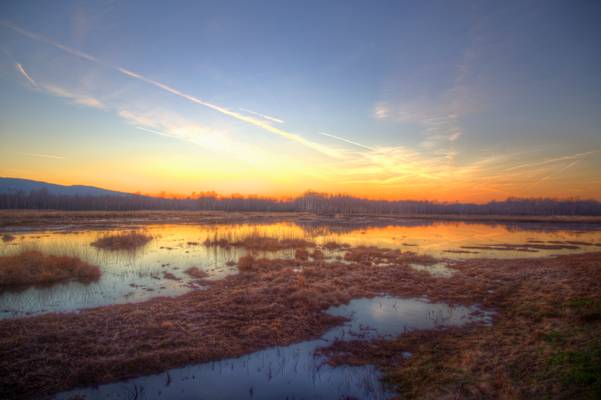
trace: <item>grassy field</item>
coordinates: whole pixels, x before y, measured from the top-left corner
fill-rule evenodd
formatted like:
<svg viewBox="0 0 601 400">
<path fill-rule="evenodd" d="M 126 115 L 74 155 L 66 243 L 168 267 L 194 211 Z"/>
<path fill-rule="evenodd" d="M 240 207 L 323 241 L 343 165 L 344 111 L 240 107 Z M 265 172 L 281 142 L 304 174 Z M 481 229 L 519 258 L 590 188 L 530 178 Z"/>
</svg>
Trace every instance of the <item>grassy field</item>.
<svg viewBox="0 0 601 400">
<path fill-rule="evenodd" d="M 101 272 L 99 266 L 91 265 L 75 257 L 64 256 L 46 255 L 34 250 L 27 250 L 15 255 L 5 256 L 0 257 L 0 291 L 5 290 L 25 287 L 35 285 L 46 285 L 73 280 L 85 283 L 88 283 L 99 279 Z"/>
</svg>

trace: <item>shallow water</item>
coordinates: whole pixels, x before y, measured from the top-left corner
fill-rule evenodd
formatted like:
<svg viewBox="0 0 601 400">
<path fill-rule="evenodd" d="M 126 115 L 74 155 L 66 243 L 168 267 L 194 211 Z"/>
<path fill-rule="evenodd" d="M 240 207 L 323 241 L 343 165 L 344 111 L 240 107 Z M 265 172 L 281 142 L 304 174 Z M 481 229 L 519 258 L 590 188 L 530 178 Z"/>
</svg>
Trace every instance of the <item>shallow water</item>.
<svg viewBox="0 0 601 400">
<path fill-rule="evenodd" d="M 601 250 L 601 227 L 587 225 L 585 230 L 577 225 L 537 224 L 514 224 L 510 225 L 454 222 L 409 221 L 404 225 L 352 228 L 336 226 L 302 226 L 292 223 L 209 225 L 146 225 L 143 229 L 155 239 L 135 252 L 98 250 L 90 245 L 96 239 L 114 231 L 61 231 L 13 232 L 17 239 L 10 242 L 0 242 L 0 255 L 14 254 L 23 249 L 37 249 L 50 254 L 77 256 L 102 268 L 102 278 L 97 282 L 86 285 L 74 282 L 43 288 L 30 288 L 20 291 L 5 291 L 0 294 L 0 318 L 12 317 L 46 312 L 69 311 L 109 304 L 140 301 L 158 296 L 174 296 L 193 290 L 202 290 L 202 286 L 183 271 L 194 265 L 208 273 L 208 279 L 218 279 L 237 272 L 236 267 L 225 265 L 246 254 L 244 248 L 207 248 L 202 244 L 206 239 L 223 238 L 236 240 L 252 234 L 281 238 L 304 238 L 320 245 L 330 241 L 359 245 L 395 248 L 452 260 L 483 257 L 507 258 L 544 256 Z M 573 248 L 559 249 L 522 249 L 481 248 L 497 244 L 541 245 L 563 243 Z M 293 249 L 278 252 L 262 253 L 258 256 L 277 257 L 293 257 Z M 453 272 L 446 268 L 418 267 L 440 276 Z M 178 280 L 165 278 L 165 272 L 173 274 Z"/>
<path fill-rule="evenodd" d="M 259 351 L 242 357 L 184 367 L 157 374 L 92 388 L 70 391 L 58 395 L 55 399 L 66 399 L 76 394 L 83 394 L 89 399 L 214 399 L 338 399 L 347 396 L 359 399 L 383 399 L 392 396 L 381 384 L 379 371 L 372 366 L 351 367 L 347 366 L 333 367 L 325 363 L 325 358 L 314 354 L 316 349 L 327 346 L 335 340 L 365 340 L 377 337 L 395 336 L 406 331 L 417 329 L 430 329 L 476 321 L 489 322 L 490 314 L 482 313 L 475 307 L 453 307 L 440 303 L 430 303 L 424 299 L 401 299 L 390 297 L 378 297 L 371 299 L 356 299 L 345 305 L 331 308 L 328 312 L 333 315 L 345 316 L 352 319 L 343 325 L 330 330 L 319 339 Z"/>
</svg>

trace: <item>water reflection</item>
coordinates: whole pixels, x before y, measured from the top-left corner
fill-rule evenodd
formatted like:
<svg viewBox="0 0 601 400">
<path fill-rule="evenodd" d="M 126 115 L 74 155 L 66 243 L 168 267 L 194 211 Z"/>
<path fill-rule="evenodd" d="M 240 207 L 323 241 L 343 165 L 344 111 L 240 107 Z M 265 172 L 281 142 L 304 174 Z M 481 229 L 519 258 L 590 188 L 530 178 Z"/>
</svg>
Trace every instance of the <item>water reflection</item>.
<svg viewBox="0 0 601 400">
<path fill-rule="evenodd" d="M 585 232 L 577 225 L 571 225 L 571 229 L 556 229 L 557 224 L 546 224 L 555 228 L 542 229 L 543 224 L 537 222 L 535 230 L 528 224 L 516 225 L 409 220 L 401 225 L 373 226 L 350 229 L 347 223 L 341 230 L 338 225 L 304 226 L 294 223 L 207 225 L 145 225 L 143 230 L 155 239 L 135 252 L 98 250 L 90 246 L 93 241 L 112 232 L 107 230 L 14 233 L 15 240 L 0 243 L 0 255 L 13 254 L 23 249 L 34 248 L 49 254 L 71 255 L 100 266 L 103 274 L 98 282 L 87 285 L 68 283 L 45 288 L 31 288 L 24 291 L 0 293 L 0 318 L 55 311 L 68 311 L 108 304 L 139 301 L 156 296 L 172 296 L 203 288 L 183 272 L 188 268 L 197 267 L 208 274 L 208 279 L 218 279 L 238 271 L 233 262 L 247 253 L 244 249 L 236 248 L 205 247 L 201 244 L 208 238 L 221 237 L 236 241 L 251 234 L 286 239 L 306 239 L 321 245 L 329 241 L 359 245 L 393 248 L 425 254 L 444 259 L 458 259 L 488 257 L 502 258 L 533 257 L 601 250 L 601 229 L 594 230 L 590 224 Z M 526 244 L 535 245 L 574 242 L 565 248 L 531 248 L 527 251 L 498 244 Z M 285 250 L 273 253 L 260 253 L 259 256 L 278 257 L 294 257 L 294 250 Z M 166 279 L 166 273 L 174 275 L 175 279 Z"/>
<path fill-rule="evenodd" d="M 55 399 L 66 399 L 76 394 L 85 395 L 87 399 L 149 399 L 153 398 L 172 399 L 336 399 L 347 397 L 361 399 L 383 399 L 392 396 L 379 382 L 380 374 L 373 366 L 352 367 L 348 366 L 334 367 L 326 364 L 324 357 L 315 355 L 315 349 L 326 346 L 336 340 L 363 340 L 383 336 L 395 336 L 411 329 L 430 329 L 444 326 L 459 325 L 473 321 L 489 321 L 490 315 L 485 313 L 476 316 L 477 307 L 453 307 L 440 303 L 430 303 L 423 299 L 401 299 L 390 297 L 378 297 L 371 299 L 356 299 L 346 305 L 331 308 L 328 313 L 352 318 L 348 323 L 330 330 L 318 340 L 307 341 L 283 347 L 272 348 L 237 358 L 173 369 L 163 373 L 87 389 L 70 391 L 59 395 Z"/>
</svg>

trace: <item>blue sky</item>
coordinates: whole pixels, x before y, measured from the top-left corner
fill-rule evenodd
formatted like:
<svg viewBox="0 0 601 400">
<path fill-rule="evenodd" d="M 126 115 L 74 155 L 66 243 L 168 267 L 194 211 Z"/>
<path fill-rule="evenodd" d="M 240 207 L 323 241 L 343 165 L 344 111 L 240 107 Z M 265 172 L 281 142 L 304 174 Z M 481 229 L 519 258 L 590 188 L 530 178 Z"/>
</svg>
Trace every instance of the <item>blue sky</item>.
<svg viewBox="0 0 601 400">
<path fill-rule="evenodd" d="M 348 193 L 375 198 L 408 198 L 481 201 L 512 196 L 601 197 L 601 50 L 600 3 L 591 1 L 449 2 L 358 2 L 176 1 L 78 2 L 6 1 L 0 5 L 0 174 L 72 184 L 83 183 L 130 191 L 184 193 L 209 190 L 272 195 L 296 194 L 308 189 Z"/>
</svg>

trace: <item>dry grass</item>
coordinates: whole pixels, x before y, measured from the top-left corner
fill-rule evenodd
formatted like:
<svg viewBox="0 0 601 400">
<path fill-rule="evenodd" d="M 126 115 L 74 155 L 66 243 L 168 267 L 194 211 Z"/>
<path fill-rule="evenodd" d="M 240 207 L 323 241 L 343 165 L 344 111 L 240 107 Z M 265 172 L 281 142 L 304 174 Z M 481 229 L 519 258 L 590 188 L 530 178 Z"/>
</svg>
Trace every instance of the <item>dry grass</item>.
<svg viewBox="0 0 601 400">
<path fill-rule="evenodd" d="M 360 297 L 371 297 L 384 293 L 406 297 L 426 296 L 433 301 L 469 305 L 477 303 L 497 311 L 492 327 L 474 326 L 408 334 L 397 340 L 373 342 L 345 349 L 346 356 L 329 349 L 333 362 L 376 363 L 384 370 L 387 379 L 399 393 L 417 398 L 557 398 L 584 393 L 596 384 L 594 361 L 581 363 L 578 355 L 594 347 L 598 336 L 600 315 L 591 304 L 598 304 L 601 291 L 601 252 L 530 260 L 469 260 L 453 265 L 459 271 L 447 279 L 433 278 L 426 272 L 415 271 L 408 266 L 419 258 L 422 263 L 434 260 L 409 253 L 372 248 L 357 248 L 348 250 L 345 262 L 241 257 L 238 263 L 242 273 L 216 281 L 202 292 L 193 292 L 174 298 L 158 298 L 142 303 L 106 306 L 73 314 L 53 314 L 0 321 L 0 397 L 9 399 L 38 397 L 82 385 L 92 385 L 160 371 L 187 364 L 234 357 L 264 348 L 317 337 L 341 320 L 323 313 L 327 308 Z M 559 347 L 549 340 L 557 333 L 563 339 Z M 403 351 L 412 351 L 413 357 L 405 361 L 401 355 Z M 586 311 L 576 312 L 574 304 L 585 304 Z M 303 272 L 292 272 L 299 264 Z M 367 351 L 359 351 L 361 346 L 370 346 Z"/>
<path fill-rule="evenodd" d="M 333 241 L 327 241 L 322 247 L 328 250 L 334 250 L 347 249 L 351 247 L 349 244 L 344 243 L 340 243 Z"/>
<path fill-rule="evenodd" d="M 249 254 L 239 258 L 237 265 L 239 271 L 244 273 L 245 272 L 250 272 L 254 270 L 255 263 L 256 261 L 254 256 Z"/>
<path fill-rule="evenodd" d="M 108 250 L 131 250 L 143 246 L 153 239 L 151 238 L 153 237 L 140 232 L 130 231 L 132 232 L 125 232 L 104 236 L 90 244 L 98 248 Z"/>
<path fill-rule="evenodd" d="M 504 243 L 496 244 L 473 246 L 461 246 L 462 249 L 475 250 L 485 250 L 508 251 L 531 252 L 536 252 L 540 250 L 575 250 L 580 248 L 580 245 L 576 245 L 575 242 L 561 242 L 555 241 L 555 243 L 549 244 L 536 243 L 530 240 L 528 243 L 520 244 L 508 244 Z M 576 242 L 581 244 L 586 242 Z M 585 245 L 595 245 L 591 243 Z"/>
<path fill-rule="evenodd" d="M 5 242 L 10 242 L 14 240 L 15 240 L 16 237 L 14 235 L 6 233 L 2 235 L 2 241 Z"/>
<path fill-rule="evenodd" d="M 305 261 L 309 259 L 310 253 L 304 248 L 297 248 L 295 252 L 295 259 L 303 261 Z"/>
<path fill-rule="evenodd" d="M 163 278 L 165 279 L 177 281 L 182 280 L 173 274 L 173 273 L 165 271 L 164 273 L 163 271 Z"/>
<path fill-rule="evenodd" d="M 316 261 L 320 261 L 324 259 L 325 257 L 324 252 L 319 249 L 314 249 L 310 256 L 312 258 Z"/>
<path fill-rule="evenodd" d="M 206 272 L 202 270 L 197 267 L 190 267 L 184 271 L 186 274 L 193 278 L 200 279 L 204 279 L 208 276 L 207 272 Z"/>
<path fill-rule="evenodd" d="M 315 247 L 315 243 L 300 239 L 289 238 L 281 239 L 264 236 L 253 234 L 238 240 L 230 240 L 226 238 L 220 238 L 216 236 L 212 239 L 205 240 L 204 245 L 208 247 L 221 247 L 225 248 L 232 247 L 239 247 L 254 251 L 276 251 L 290 249 L 303 249 L 309 247 Z"/>
<path fill-rule="evenodd" d="M 59 282 L 74 280 L 86 283 L 99 279 L 101 272 L 97 266 L 91 265 L 75 257 L 47 255 L 45 255 L 38 251 L 28 250 L 15 255 L 0 257 L 0 289 L 9 287 L 31 285 L 46 285 Z"/>
<path fill-rule="evenodd" d="M 322 351 L 333 365 L 344 364 L 356 365 L 375 364 L 384 372 L 384 380 L 404 399 L 518 399 L 541 398 L 566 399 L 601 399 L 601 281 L 601 253 L 534 260 L 476 260 L 453 266 L 461 271 L 458 276 L 446 280 L 446 285 L 453 288 L 462 280 L 466 299 L 477 300 L 486 307 L 497 311 L 493 326 L 472 325 L 443 329 L 410 332 L 392 340 L 338 342 Z M 439 293 L 444 298 L 460 300 L 457 296 Z M 405 351 L 413 354 L 408 360 L 403 357 Z"/>
</svg>

